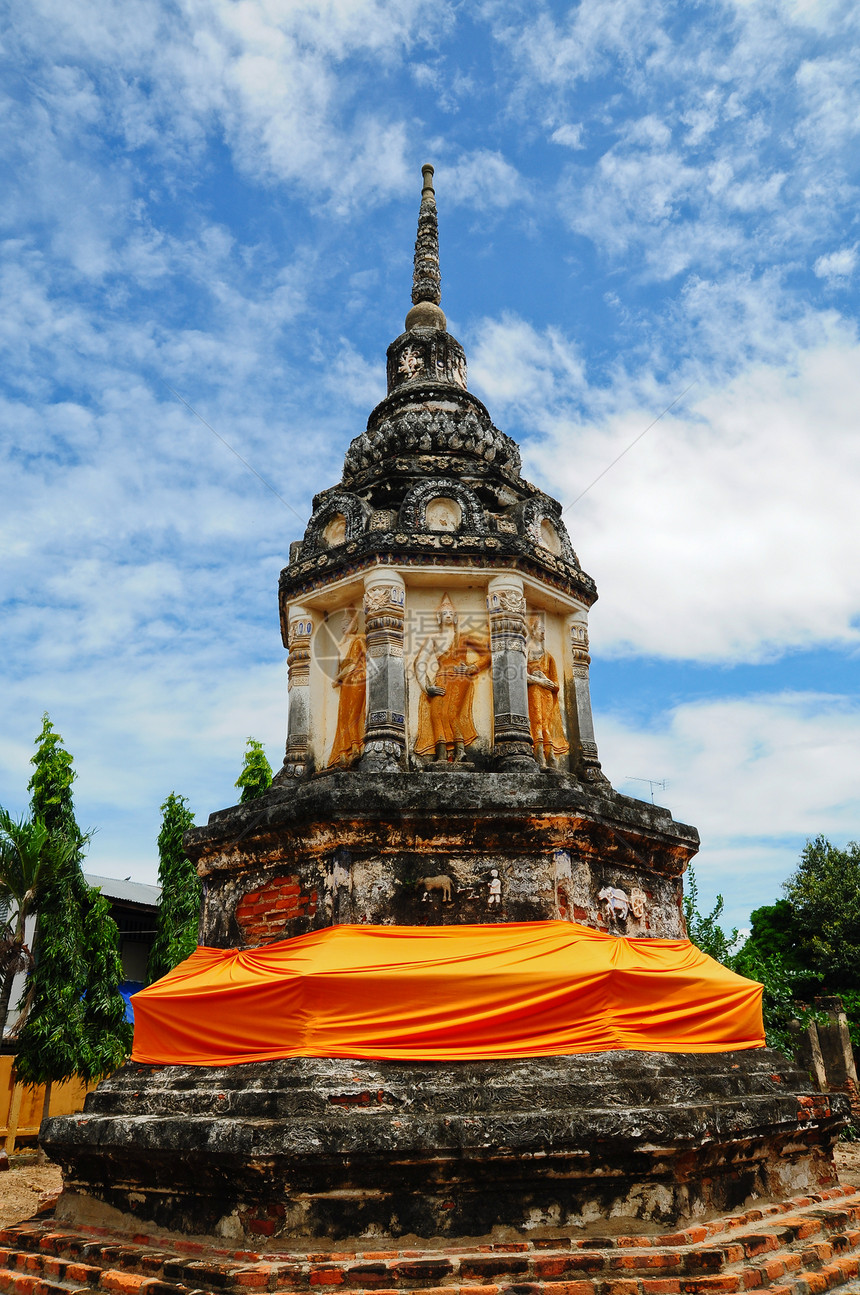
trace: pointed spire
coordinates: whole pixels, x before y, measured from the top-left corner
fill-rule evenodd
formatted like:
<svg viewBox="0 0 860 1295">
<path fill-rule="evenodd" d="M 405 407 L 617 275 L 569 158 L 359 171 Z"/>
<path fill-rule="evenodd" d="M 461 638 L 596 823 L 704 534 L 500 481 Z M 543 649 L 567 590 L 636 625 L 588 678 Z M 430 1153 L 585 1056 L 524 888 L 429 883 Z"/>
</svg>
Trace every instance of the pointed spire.
<svg viewBox="0 0 860 1295">
<path fill-rule="evenodd" d="M 406 316 L 405 329 L 421 328 L 446 329 L 447 323 L 444 313 L 439 306 L 441 297 L 438 243 L 438 228 L 432 165 L 426 164 L 422 167 L 423 181 L 415 251 L 412 295 L 413 307 Z"/>
</svg>

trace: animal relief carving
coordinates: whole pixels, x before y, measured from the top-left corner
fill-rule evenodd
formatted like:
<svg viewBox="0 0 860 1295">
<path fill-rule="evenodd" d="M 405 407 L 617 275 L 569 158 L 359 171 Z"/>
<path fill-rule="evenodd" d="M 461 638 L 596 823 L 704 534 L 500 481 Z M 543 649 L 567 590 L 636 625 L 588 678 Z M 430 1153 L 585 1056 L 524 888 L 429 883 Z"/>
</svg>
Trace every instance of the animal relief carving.
<svg viewBox="0 0 860 1295">
<path fill-rule="evenodd" d="M 443 904 L 452 902 L 452 892 L 454 885 L 452 878 L 443 874 L 438 876 L 422 878 L 419 884 L 425 889 L 422 898 L 422 902 L 427 902 L 434 893 L 439 893 Z"/>
<path fill-rule="evenodd" d="M 625 891 L 614 887 L 604 887 L 597 896 L 599 902 L 606 902 L 610 918 L 615 918 L 620 921 L 626 921 L 631 907 L 630 900 Z"/>
</svg>

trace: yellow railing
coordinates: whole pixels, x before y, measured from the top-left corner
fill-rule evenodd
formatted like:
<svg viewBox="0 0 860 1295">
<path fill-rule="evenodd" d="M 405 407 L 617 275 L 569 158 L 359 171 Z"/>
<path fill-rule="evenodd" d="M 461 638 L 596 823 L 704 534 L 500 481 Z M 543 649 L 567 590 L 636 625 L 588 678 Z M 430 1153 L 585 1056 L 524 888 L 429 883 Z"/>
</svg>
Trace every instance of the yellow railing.
<svg viewBox="0 0 860 1295">
<path fill-rule="evenodd" d="M 43 1110 L 45 1091 L 44 1086 L 25 1087 L 22 1083 L 14 1083 L 14 1055 L 4 1054 L 0 1056 L 0 1139 L 4 1140 L 7 1153 L 14 1151 L 17 1140 L 26 1139 L 33 1140 L 37 1138 Z M 96 1086 L 95 1082 L 87 1083 L 77 1079 L 51 1085 L 50 1115 L 70 1114 L 82 1110 L 86 1094 Z"/>
</svg>

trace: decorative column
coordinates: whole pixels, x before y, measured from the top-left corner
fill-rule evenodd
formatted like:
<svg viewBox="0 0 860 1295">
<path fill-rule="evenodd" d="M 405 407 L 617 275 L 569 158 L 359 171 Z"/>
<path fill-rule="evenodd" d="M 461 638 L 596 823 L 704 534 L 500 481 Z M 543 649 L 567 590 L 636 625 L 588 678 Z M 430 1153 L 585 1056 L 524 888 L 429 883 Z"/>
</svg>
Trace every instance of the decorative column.
<svg viewBox="0 0 860 1295">
<path fill-rule="evenodd" d="M 568 624 L 573 664 L 572 671 L 572 730 L 575 771 L 578 777 L 584 781 L 608 785 L 608 781 L 602 772 L 594 732 L 590 692 L 589 673 L 590 659 L 586 609 L 579 609 L 569 617 Z"/>
<path fill-rule="evenodd" d="M 275 781 L 291 778 L 301 778 L 306 774 L 309 747 L 310 707 L 310 648 L 313 629 L 313 622 L 307 610 L 300 606 L 292 606 L 288 613 L 288 693 L 289 699 L 288 732 L 284 764 Z"/>
<path fill-rule="evenodd" d="M 362 770 L 395 770 L 402 767 L 406 744 L 405 723 L 405 685 L 403 651 L 405 600 L 405 586 L 402 578 L 391 570 L 378 569 L 365 576 L 364 605 L 368 693 L 364 748 L 361 764 Z"/>
<path fill-rule="evenodd" d="M 521 577 L 506 574 L 489 580 L 487 597 L 491 642 L 494 716 L 494 758 L 500 768 L 535 766 L 528 711 L 526 606 Z"/>
</svg>

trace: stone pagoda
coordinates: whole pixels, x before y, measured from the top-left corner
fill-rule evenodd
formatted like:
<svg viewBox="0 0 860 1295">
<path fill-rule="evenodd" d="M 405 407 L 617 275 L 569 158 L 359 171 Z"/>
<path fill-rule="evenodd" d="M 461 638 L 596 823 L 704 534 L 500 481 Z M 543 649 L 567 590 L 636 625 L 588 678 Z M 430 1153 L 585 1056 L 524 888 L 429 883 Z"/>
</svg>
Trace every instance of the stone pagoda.
<svg viewBox="0 0 860 1295">
<path fill-rule="evenodd" d="M 684 938 L 681 875 L 698 847 L 698 834 L 664 809 L 614 792 L 601 770 L 590 709 L 587 617 L 598 594 L 573 549 L 559 503 L 521 477 L 519 450 L 468 388 L 466 359 L 442 312 L 433 167 L 424 166 L 411 308 L 387 355 L 388 392 L 347 450 L 341 482 L 315 496 L 312 515 L 280 578 L 280 615 L 290 679 L 286 758 L 267 796 L 214 814 L 185 840 L 203 882 L 200 943 L 246 949 L 340 923 L 422 925 L 567 920 L 625 936 Z M 705 1055 L 617 1052 L 507 1061 L 408 1063 L 304 1058 L 230 1067 L 128 1065 L 89 1097 L 85 1114 L 50 1120 L 42 1142 L 67 1175 L 60 1217 L 217 1235 L 235 1242 L 272 1235 L 272 1244 L 360 1236 L 475 1237 L 510 1227 L 533 1236 L 610 1220 L 640 1231 L 832 1183 L 831 1149 L 841 1122 L 839 1100 L 797 1095 L 807 1081 L 777 1053 L 757 1050 Z"/>
</svg>

